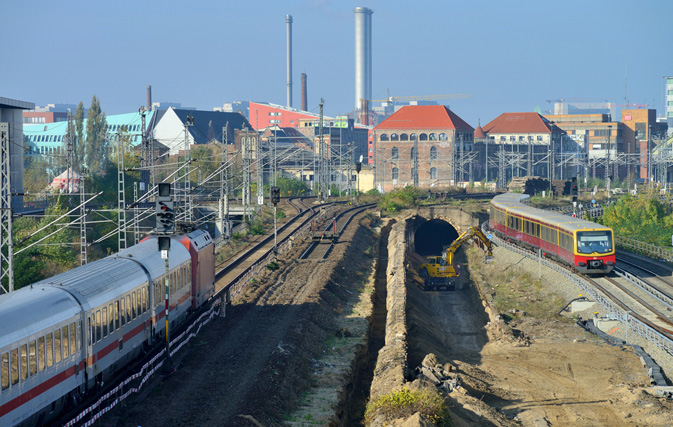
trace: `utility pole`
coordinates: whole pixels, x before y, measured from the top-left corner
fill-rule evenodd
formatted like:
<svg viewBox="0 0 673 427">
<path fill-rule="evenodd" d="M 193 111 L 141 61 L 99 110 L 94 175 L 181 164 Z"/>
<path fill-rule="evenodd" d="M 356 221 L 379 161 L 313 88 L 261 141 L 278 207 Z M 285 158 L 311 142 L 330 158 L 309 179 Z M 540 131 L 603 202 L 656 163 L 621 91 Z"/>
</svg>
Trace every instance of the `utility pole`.
<svg viewBox="0 0 673 427">
<path fill-rule="evenodd" d="M 608 135 L 607 152 L 605 172 L 605 177 L 607 192 L 607 197 L 609 200 L 611 196 L 610 193 L 610 154 L 611 134 L 611 130 L 612 126 L 608 124 Z"/>
<path fill-rule="evenodd" d="M 246 129 L 242 138 L 242 148 L 243 170 L 242 202 L 244 206 L 244 217 L 251 220 L 250 209 L 250 143 L 252 142 L 250 136 L 251 132 Z"/>
<path fill-rule="evenodd" d="M 151 156 L 151 153 L 149 145 L 149 141 L 146 135 L 146 108 L 141 106 L 139 110 L 141 117 L 141 173 L 140 171 L 141 179 L 141 191 L 145 192 L 149 191 L 150 179 L 150 169 L 149 160 Z M 135 200 L 137 200 L 136 196 Z"/>
<path fill-rule="evenodd" d="M 256 157 L 255 155 L 256 172 L 257 190 L 256 188 L 257 202 L 257 206 L 261 208 L 264 203 L 263 164 L 263 152 L 261 140 L 259 136 L 259 131 L 258 128 L 255 132 L 255 143 Z"/>
<path fill-rule="evenodd" d="M 124 158 L 124 142 L 122 136 L 121 129 L 119 129 L 117 133 L 117 140 L 118 144 L 117 151 L 118 179 L 118 225 L 119 229 L 118 234 L 118 252 L 126 248 L 126 228 L 125 197 Z"/>
<path fill-rule="evenodd" d="M 456 145 L 456 137 L 458 136 L 457 132 L 458 131 L 454 132 L 454 137 L 453 142 L 451 146 L 451 185 L 457 185 L 457 179 L 458 175 L 456 169 L 457 165 L 456 158 L 457 154 Z"/>
<path fill-rule="evenodd" d="M 190 188 L 190 165 L 191 161 L 190 157 L 189 134 L 188 128 L 193 126 L 193 117 L 188 114 L 186 121 L 184 125 L 185 145 L 185 160 L 186 168 L 184 184 L 184 205 L 186 210 L 185 221 L 188 222 L 192 222 L 192 210 Z"/>
<path fill-rule="evenodd" d="M 533 174 L 532 170 L 533 166 L 533 153 L 532 136 L 528 135 L 528 151 L 527 172 L 527 176 L 531 177 Z"/>
<path fill-rule="evenodd" d="M 418 138 L 415 138 L 414 143 L 414 147 L 413 152 L 414 150 L 413 161 L 413 174 L 412 172 L 413 183 L 414 187 L 418 187 L 419 183 L 419 173 L 418 168 L 419 170 L 418 149 Z M 358 186 L 359 184 L 359 170 L 358 172 Z M 358 190 L 359 192 L 359 187 Z"/>
<path fill-rule="evenodd" d="M 228 121 L 222 132 L 222 149 L 221 160 L 220 183 L 219 208 L 220 231 L 227 239 L 230 237 L 229 228 L 229 205 L 228 201 L 229 193 L 228 166 Z"/>
<path fill-rule="evenodd" d="M 13 246 L 12 223 L 12 218 L 13 212 L 11 202 L 11 176 L 10 153 L 10 145 L 9 124 L 3 121 L 0 125 L 0 265 L 0 285 L 5 293 L 14 291 L 13 256 L 14 251 Z M 7 289 L 4 285 L 5 277 L 7 280 Z"/>
<path fill-rule="evenodd" d="M 85 178 L 88 174 L 86 168 L 81 167 L 80 174 L 80 184 L 79 188 L 80 192 L 80 265 L 84 265 L 87 264 L 87 245 L 86 226 L 85 185 Z"/>
<path fill-rule="evenodd" d="M 647 171 L 648 186 L 651 186 L 652 182 L 652 159 L 651 161 L 652 154 L 651 143 L 652 125 L 649 125 L 649 130 L 647 138 L 647 163 L 648 173 Z"/>
<path fill-rule="evenodd" d="M 70 194 L 72 190 L 72 183 L 74 168 L 74 127 L 72 119 L 72 115 L 69 110 L 67 116 L 68 120 L 66 138 L 66 183 L 65 190 L 66 194 Z"/>
<path fill-rule="evenodd" d="M 320 110 L 319 117 L 319 165 L 318 169 L 319 173 L 318 189 L 320 201 L 327 200 L 329 184 L 327 174 L 326 152 L 325 148 L 323 132 L 323 112 L 324 100 L 322 97 L 319 106 Z"/>
<path fill-rule="evenodd" d="M 501 188 L 505 188 L 505 172 L 504 157 L 505 157 L 503 141 L 500 141 L 499 148 L 499 152 L 498 177 L 498 183 L 497 187 L 503 189 Z"/>
<path fill-rule="evenodd" d="M 157 191 L 155 212 L 156 216 L 156 223 L 155 230 L 158 235 L 157 241 L 159 250 L 161 254 L 161 258 L 165 260 L 165 322 L 166 344 L 166 357 L 167 363 L 165 366 L 165 371 L 173 371 L 172 362 L 170 356 L 170 328 L 169 330 L 170 284 L 169 255 L 171 243 L 171 237 L 175 231 L 175 222 L 174 202 L 171 196 L 171 184 L 167 183 L 159 183 Z"/>
<path fill-rule="evenodd" d="M 465 180 L 465 172 L 464 168 L 465 162 L 465 157 L 464 143 L 463 134 L 461 133 L 459 134 L 460 148 L 460 160 L 459 162 L 460 182 L 464 182 Z"/>
<path fill-rule="evenodd" d="M 138 203 L 135 203 L 138 199 L 138 183 L 134 181 L 133 185 L 133 189 L 134 193 L 133 198 L 134 204 L 133 211 L 133 218 L 132 225 L 133 223 L 134 244 L 138 244 L 140 239 L 139 224 L 140 220 Z"/>
</svg>

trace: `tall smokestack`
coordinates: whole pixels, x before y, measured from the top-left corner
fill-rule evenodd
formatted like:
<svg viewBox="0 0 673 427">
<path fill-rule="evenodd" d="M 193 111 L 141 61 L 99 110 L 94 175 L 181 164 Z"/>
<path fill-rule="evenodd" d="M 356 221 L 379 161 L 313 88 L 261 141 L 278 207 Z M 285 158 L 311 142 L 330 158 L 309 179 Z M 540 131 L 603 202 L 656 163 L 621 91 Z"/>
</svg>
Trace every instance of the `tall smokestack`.
<svg viewBox="0 0 673 427">
<path fill-rule="evenodd" d="M 151 110 L 152 108 L 152 102 L 151 89 L 151 85 L 147 85 L 146 101 L 147 103 L 147 110 Z"/>
<path fill-rule="evenodd" d="M 292 15 L 286 15 L 287 37 L 287 106 L 292 108 L 292 24 L 293 20 Z"/>
<path fill-rule="evenodd" d="M 368 8 L 364 7 L 357 7 L 354 9 L 355 17 L 355 110 L 362 110 L 362 100 L 367 98 L 366 86 L 367 78 L 367 62 L 366 58 L 367 34 L 366 25 Z"/>
<path fill-rule="evenodd" d="M 367 37 L 366 50 L 366 67 L 367 79 L 366 83 L 367 87 L 366 91 L 367 99 L 370 100 L 372 99 L 372 20 L 373 10 L 368 8 L 366 18 Z M 369 101 L 366 105 L 369 106 Z"/>
<path fill-rule="evenodd" d="M 304 111 L 308 111 L 307 106 L 307 76 L 305 73 L 301 73 L 301 110 Z"/>
</svg>

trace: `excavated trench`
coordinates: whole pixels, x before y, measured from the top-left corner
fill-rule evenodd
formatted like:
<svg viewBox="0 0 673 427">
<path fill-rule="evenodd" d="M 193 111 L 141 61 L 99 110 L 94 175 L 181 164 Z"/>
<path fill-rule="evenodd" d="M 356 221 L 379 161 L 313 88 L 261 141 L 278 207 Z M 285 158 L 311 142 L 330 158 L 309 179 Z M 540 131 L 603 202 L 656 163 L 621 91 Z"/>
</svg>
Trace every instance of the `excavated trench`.
<svg viewBox="0 0 673 427">
<path fill-rule="evenodd" d="M 387 291 L 386 272 L 388 265 L 388 239 L 391 228 L 395 221 L 391 221 L 381 229 L 378 244 L 379 248 L 375 274 L 373 301 L 373 309 L 367 345 L 358 356 L 352 379 L 353 385 L 352 391 L 348 397 L 348 401 L 344 402 L 341 419 L 342 425 L 363 425 L 364 415 L 374 374 L 378 353 L 385 343 L 385 332 L 387 311 L 386 307 Z"/>
</svg>

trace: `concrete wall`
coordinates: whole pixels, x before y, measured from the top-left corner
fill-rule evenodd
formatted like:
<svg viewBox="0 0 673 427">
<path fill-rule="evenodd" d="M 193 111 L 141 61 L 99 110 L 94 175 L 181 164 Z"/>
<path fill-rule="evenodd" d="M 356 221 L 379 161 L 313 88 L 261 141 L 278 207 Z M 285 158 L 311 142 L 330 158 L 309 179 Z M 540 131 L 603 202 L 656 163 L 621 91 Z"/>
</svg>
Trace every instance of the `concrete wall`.
<svg viewBox="0 0 673 427">
<path fill-rule="evenodd" d="M 11 187 L 12 193 L 23 193 L 23 188 L 24 169 L 23 158 L 24 151 L 23 148 L 23 110 L 18 108 L 4 107 L 0 107 L 0 122 L 7 122 L 9 126 L 10 149 Z M 12 205 L 15 210 L 23 207 L 23 196 L 14 196 L 12 199 Z"/>
</svg>

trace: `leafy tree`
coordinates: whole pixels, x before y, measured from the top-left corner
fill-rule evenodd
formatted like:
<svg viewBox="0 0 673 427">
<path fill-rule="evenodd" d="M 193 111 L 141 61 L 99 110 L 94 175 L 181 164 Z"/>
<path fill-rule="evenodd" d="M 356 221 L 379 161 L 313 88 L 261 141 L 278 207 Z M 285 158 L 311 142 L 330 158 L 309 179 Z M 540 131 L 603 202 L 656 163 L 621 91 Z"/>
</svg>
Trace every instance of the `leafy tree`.
<svg viewBox="0 0 673 427">
<path fill-rule="evenodd" d="M 280 188 L 281 196 L 303 196 L 309 194 L 310 190 L 306 183 L 294 178 L 284 177 L 278 177 L 276 180 L 277 186 Z"/>
<path fill-rule="evenodd" d="M 85 143 L 83 133 L 83 125 L 85 116 L 83 102 L 82 104 L 81 100 L 76 109 L 74 116 L 74 122 L 76 134 L 76 139 L 74 153 L 74 164 L 78 166 L 80 171 L 84 161 L 85 155 Z"/>
<path fill-rule="evenodd" d="M 41 192 L 50 184 L 52 177 L 48 172 L 50 168 L 49 163 L 44 156 L 38 155 L 24 156 L 24 188 L 26 192 L 33 194 Z"/>
<path fill-rule="evenodd" d="M 106 114 L 101 110 L 100 103 L 95 94 L 87 114 L 87 121 L 86 128 L 87 134 L 84 159 L 89 171 L 93 174 L 98 174 L 105 170 L 108 159 L 108 154 L 109 144 L 106 136 L 107 130 Z"/>
<path fill-rule="evenodd" d="M 660 246 L 667 246 L 670 242 L 670 237 L 673 233 L 673 209 L 659 201 L 654 195 L 641 194 L 635 199 L 629 195 L 619 200 L 615 205 L 605 208 L 604 214 L 600 221 L 605 225 L 613 228 L 615 234 Z"/>
</svg>

